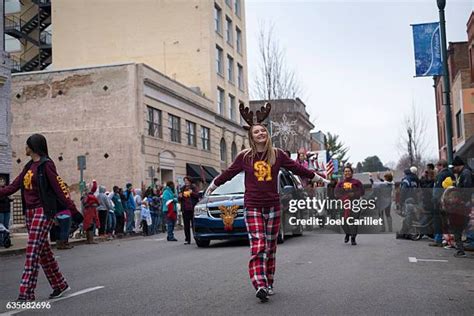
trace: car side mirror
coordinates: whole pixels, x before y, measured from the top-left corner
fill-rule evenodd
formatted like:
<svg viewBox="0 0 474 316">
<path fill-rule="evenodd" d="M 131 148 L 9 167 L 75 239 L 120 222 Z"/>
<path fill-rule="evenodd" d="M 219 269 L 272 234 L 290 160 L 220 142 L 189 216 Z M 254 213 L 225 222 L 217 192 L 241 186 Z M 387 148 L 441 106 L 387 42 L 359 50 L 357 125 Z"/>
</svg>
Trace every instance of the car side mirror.
<svg viewBox="0 0 474 316">
<path fill-rule="evenodd" d="M 202 199 L 204 195 L 204 191 L 199 191 L 198 194 L 199 199 Z"/>
<path fill-rule="evenodd" d="M 294 191 L 294 187 L 290 185 L 286 185 L 285 187 L 284 185 L 283 192 L 285 194 L 289 194 L 293 192 Z"/>
</svg>

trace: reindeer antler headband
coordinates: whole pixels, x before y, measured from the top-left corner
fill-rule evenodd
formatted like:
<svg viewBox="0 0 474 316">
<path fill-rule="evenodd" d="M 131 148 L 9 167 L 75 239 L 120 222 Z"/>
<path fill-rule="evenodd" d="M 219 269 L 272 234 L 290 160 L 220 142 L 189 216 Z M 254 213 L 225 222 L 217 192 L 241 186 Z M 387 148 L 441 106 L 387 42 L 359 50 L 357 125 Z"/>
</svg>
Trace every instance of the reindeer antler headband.
<svg viewBox="0 0 474 316">
<path fill-rule="evenodd" d="M 256 112 L 256 118 L 257 120 L 255 124 L 254 121 L 254 116 L 253 111 L 250 111 L 250 108 L 245 106 L 243 103 L 240 103 L 239 108 L 240 113 L 245 121 L 249 126 L 244 126 L 244 129 L 248 130 L 254 125 L 258 124 L 267 125 L 262 123 L 267 118 L 270 113 L 271 109 L 271 104 L 267 102 L 267 103 L 258 110 Z"/>
</svg>

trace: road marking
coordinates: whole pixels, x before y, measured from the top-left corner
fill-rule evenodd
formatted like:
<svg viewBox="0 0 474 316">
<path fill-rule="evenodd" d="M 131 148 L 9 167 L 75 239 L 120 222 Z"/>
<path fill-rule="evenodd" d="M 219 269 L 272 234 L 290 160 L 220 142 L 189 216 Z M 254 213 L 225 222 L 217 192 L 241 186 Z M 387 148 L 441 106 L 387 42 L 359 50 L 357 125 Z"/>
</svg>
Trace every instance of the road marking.
<svg viewBox="0 0 474 316">
<path fill-rule="evenodd" d="M 144 240 L 151 241 L 164 241 L 165 239 L 166 238 L 161 238 L 159 239 L 146 239 Z"/>
<path fill-rule="evenodd" d="M 89 288 L 78 291 L 66 296 L 55 299 L 50 299 L 45 301 L 52 303 L 56 302 L 70 298 L 80 295 L 84 294 L 100 289 L 104 288 L 104 286 L 98 286 L 90 288 Z M 34 309 L 21 309 L 23 310 L 19 310 L 11 311 L 0 314 L 0 316 L 8 316 L 17 314 L 23 312 L 27 311 L 31 311 Z"/>
<path fill-rule="evenodd" d="M 418 259 L 415 257 L 408 257 L 409 262 L 413 263 L 422 262 L 448 262 L 448 260 L 429 259 Z"/>
</svg>

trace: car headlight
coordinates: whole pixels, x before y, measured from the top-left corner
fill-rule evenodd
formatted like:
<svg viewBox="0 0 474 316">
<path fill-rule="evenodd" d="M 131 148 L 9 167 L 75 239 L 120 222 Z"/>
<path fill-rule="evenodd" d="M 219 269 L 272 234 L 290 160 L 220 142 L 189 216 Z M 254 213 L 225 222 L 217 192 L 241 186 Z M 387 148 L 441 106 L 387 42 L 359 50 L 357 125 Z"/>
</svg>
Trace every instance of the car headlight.
<svg viewBox="0 0 474 316">
<path fill-rule="evenodd" d="M 194 215 L 197 216 L 203 215 L 207 215 L 208 209 L 206 206 L 202 205 L 201 206 L 197 205 L 199 206 L 195 206 L 194 211 Z"/>
</svg>

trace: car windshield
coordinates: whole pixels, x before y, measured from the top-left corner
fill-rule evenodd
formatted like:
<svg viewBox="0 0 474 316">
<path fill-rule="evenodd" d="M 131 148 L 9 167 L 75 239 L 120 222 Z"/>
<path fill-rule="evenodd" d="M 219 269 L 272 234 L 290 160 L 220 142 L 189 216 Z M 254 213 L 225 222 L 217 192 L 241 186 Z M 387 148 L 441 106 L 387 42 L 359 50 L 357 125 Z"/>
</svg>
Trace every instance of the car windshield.
<svg viewBox="0 0 474 316">
<path fill-rule="evenodd" d="M 220 186 L 209 195 L 213 196 L 220 195 L 241 194 L 244 194 L 245 189 L 244 180 L 244 172 L 241 172 L 232 179 L 224 184 Z"/>
</svg>

